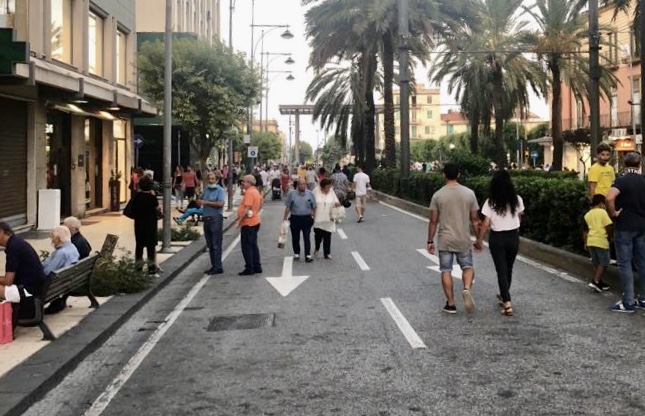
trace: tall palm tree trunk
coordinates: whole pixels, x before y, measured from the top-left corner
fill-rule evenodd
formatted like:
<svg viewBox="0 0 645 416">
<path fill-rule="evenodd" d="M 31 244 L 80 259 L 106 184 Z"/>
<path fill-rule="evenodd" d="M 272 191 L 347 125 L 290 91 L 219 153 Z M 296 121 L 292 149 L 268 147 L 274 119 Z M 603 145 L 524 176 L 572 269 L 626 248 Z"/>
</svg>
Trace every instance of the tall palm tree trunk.
<svg viewBox="0 0 645 416">
<path fill-rule="evenodd" d="M 395 115 L 393 91 L 394 77 L 394 41 L 392 31 L 387 31 L 383 37 L 383 64 L 384 86 L 384 116 L 385 154 L 385 164 L 387 168 L 396 168 L 396 146 Z"/>
<path fill-rule="evenodd" d="M 365 94 L 366 116 L 364 125 L 365 131 L 365 162 L 368 172 L 371 172 L 376 166 L 376 153 L 375 142 L 376 134 L 375 130 L 376 126 L 375 121 L 376 113 L 376 109 L 374 97 L 374 82 L 377 69 L 377 59 L 375 54 L 369 57 L 368 65 L 368 70 L 366 74 L 366 85 Z"/>
<path fill-rule="evenodd" d="M 493 102 L 495 122 L 495 139 L 494 143 L 495 147 L 494 161 L 500 169 L 506 166 L 506 157 L 504 149 L 504 136 L 503 132 L 504 124 L 504 111 L 503 88 L 503 75 L 501 72 L 501 68 L 493 72 Z"/>
<path fill-rule="evenodd" d="M 564 146 L 562 127 L 562 109 L 561 86 L 561 73 L 558 59 L 554 58 L 552 61 L 550 66 L 552 74 L 552 113 L 552 137 L 554 150 L 553 151 L 552 169 L 558 171 L 562 170 L 562 166 Z"/>
</svg>

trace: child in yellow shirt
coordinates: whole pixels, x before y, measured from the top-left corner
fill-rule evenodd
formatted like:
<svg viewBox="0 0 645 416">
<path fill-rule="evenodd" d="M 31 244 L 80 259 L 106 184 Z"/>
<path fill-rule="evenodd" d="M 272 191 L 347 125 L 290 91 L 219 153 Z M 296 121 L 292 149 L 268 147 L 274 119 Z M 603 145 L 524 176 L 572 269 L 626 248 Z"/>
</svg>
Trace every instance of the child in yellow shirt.
<svg viewBox="0 0 645 416">
<path fill-rule="evenodd" d="M 592 197 L 592 207 L 588 213 L 584 216 L 585 226 L 583 237 L 585 245 L 585 249 L 589 251 L 594 270 L 593 276 L 588 285 L 591 289 L 599 293 L 611 289 L 601 279 L 606 269 L 610 262 L 610 251 L 609 238 L 612 232 L 613 224 L 605 208 L 605 195 L 597 194 Z"/>
</svg>

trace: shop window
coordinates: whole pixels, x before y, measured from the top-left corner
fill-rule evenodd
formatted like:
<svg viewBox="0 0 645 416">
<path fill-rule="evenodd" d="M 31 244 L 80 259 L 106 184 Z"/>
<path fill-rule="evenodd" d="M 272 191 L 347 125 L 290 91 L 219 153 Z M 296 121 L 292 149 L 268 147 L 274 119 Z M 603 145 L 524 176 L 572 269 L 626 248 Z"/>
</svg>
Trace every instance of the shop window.
<svg viewBox="0 0 645 416">
<path fill-rule="evenodd" d="M 88 52 L 89 64 L 88 71 L 92 74 L 101 76 L 103 73 L 103 35 L 104 23 L 103 19 L 95 13 L 91 12 L 89 14 L 89 27 L 88 40 L 89 48 Z"/>
<path fill-rule="evenodd" d="M 50 33 L 51 43 L 51 58 L 57 60 L 70 64 L 72 63 L 72 0 L 51 0 L 50 4 L 51 8 Z"/>
</svg>

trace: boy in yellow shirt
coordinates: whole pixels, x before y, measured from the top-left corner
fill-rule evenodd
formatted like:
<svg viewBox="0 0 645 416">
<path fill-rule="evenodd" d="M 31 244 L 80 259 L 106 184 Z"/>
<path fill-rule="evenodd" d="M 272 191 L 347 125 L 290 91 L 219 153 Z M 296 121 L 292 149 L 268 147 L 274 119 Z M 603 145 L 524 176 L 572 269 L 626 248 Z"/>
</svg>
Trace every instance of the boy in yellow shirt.
<svg viewBox="0 0 645 416">
<path fill-rule="evenodd" d="M 588 285 L 590 288 L 599 293 L 611 289 L 601 279 L 606 269 L 610 262 L 610 251 L 609 238 L 612 232 L 613 224 L 605 208 L 605 197 L 600 194 L 595 194 L 592 199 L 592 207 L 588 213 L 584 216 L 585 226 L 583 237 L 585 245 L 585 250 L 589 251 L 592 263 L 594 267 L 594 273 L 592 278 Z"/>
</svg>

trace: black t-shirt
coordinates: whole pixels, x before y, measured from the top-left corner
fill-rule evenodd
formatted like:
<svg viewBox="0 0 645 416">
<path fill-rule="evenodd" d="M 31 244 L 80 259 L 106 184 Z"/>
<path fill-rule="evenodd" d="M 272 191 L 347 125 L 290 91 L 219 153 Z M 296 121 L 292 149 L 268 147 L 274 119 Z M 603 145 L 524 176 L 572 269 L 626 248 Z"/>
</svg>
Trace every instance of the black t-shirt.
<svg viewBox="0 0 645 416">
<path fill-rule="evenodd" d="M 43 269 L 42 264 L 37 254 L 30 244 L 18 236 L 14 235 L 10 237 L 5 249 L 6 257 L 6 272 L 15 272 L 14 284 L 18 285 L 22 285 L 33 295 L 39 295 L 42 285 L 46 278 Z"/>
<path fill-rule="evenodd" d="M 645 178 L 639 174 L 635 173 L 627 173 L 624 176 L 617 178 L 612 186 L 621 192 L 616 199 L 616 210 L 623 210 L 615 220 L 616 230 L 623 231 L 645 231 Z"/>
</svg>

